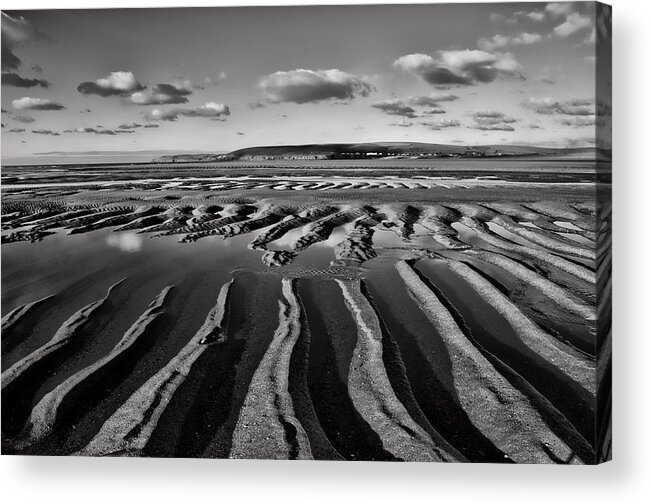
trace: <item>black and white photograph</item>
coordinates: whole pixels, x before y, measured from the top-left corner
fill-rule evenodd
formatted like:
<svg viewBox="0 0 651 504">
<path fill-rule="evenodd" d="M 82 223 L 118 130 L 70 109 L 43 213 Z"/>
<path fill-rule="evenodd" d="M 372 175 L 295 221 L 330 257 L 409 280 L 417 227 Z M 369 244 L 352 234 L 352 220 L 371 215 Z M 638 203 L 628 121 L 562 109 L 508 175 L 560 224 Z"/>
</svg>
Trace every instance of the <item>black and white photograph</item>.
<svg viewBox="0 0 651 504">
<path fill-rule="evenodd" d="M 2 455 L 171 458 L 595 465 L 612 457 L 611 216 L 612 104 L 611 7 L 600 2 L 431 3 L 425 4 L 184 7 L 173 8 L 2 10 L 1 336 Z"/>
</svg>

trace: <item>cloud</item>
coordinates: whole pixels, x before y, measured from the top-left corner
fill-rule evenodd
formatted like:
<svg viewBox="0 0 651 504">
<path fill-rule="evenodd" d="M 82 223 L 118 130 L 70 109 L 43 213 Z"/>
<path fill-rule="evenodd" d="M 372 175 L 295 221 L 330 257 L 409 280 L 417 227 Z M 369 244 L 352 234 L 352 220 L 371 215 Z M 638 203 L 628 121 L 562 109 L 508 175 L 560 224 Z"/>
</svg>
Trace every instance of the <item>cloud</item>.
<svg viewBox="0 0 651 504">
<path fill-rule="evenodd" d="M 27 116 L 15 116 L 13 119 L 16 121 L 27 124 L 27 123 L 31 123 L 35 122 L 35 119 L 33 117 Z"/>
<path fill-rule="evenodd" d="M 144 116 L 149 120 L 164 121 L 173 121 L 177 120 L 180 114 L 180 109 L 172 109 L 166 110 L 158 109 L 154 109 Z"/>
<path fill-rule="evenodd" d="M 612 109 L 611 104 L 607 101 L 602 100 L 598 100 L 596 103 L 596 115 L 599 116 L 611 116 L 612 114 Z"/>
<path fill-rule="evenodd" d="M 155 121 L 176 121 L 180 116 L 195 117 L 203 117 L 216 119 L 230 115 L 230 109 L 226 105 L 213 102 L 209 102 L 202 106 L 191 108 L 158 109 L 154 109 L 144 116 L 148 119 Z"/>
<path fill-rule="evenodd" d="M 117 71 L 111 73 L 106 77 L 97 79 L 93 82 L 83 82 L 78 85 L 77 89 L 80 93 L 88 95 L 96 95 L 104 97 L 115 96 L 126 96 L 146 88 L 141 83 L 137 81 L 133 73 L 129 71 Z"/>
<path fill-rule="evenodd" d="M 35 130 L 31 130 L 32 133 L 36 134 L 45 135 L 58 136 L 61 134 L 59 133 L 51 130 L 45 129 L 39 129 Z"/>
<path fill-rule="evenodd" d="M 491 21 L 495 23 L 499 22 L 504 21 L 509 24 L 516 24 L 525 21 L 535 22 L 537 23 L 541 22 L 545 20 L 546 16 L 544 11 L 515 11 L 510 18 L 506 18 L 505 16 L 497 14 L 491 14 Z"/>
<path fill-rule="evenodd" d="M 482 111 L 477 111 L 473 112 L 472 117 L 476 120 L 498 120 L 501 122 L 516 122 L 516 120 L 512 118 L 505 116 L 505 114 L 501 112 L 492 110 L 486 110 Z"/>
<path fill-rule="evenodd" d="M 194 90 L 199 89 L 204 89 L 203 85 L 198 83 L 192 79 L 181 77 L 176 77 L 171 81 L 171 85 L 180 90 L 184 90 L 190 93 Z M 215 81 L 207 77 L 204 80 L 203 84 L 215 84 Z"/>
<path fill-rule="evenodd" d="M 517 46 L 534 44 L 543 40 L 542 34 L 534 33 L 521 32 L 523 33 L 512 35 L 505 35 L 497 34 L 490 38 L 480 38 L 478 41 L 478 46 L 485 51 L 492 51 L 496 49 L 501 49 L 510 46 Z"/>
<path fill-rule="evenodd" d="M 525 13 L 525 17 L 526 17 L 532 21 L 537 22 L 541 22 L 545 19 L 545 15 L 544 12 L 538 11 L 533 11 Z"/>
<path fill-rule="evenodd" d="M 21 133 L 27 131 L 23 128 L 13 128 L 8 130 L 8 133 Z"/>
<path fill-rule="evenodd" d="M 259 83 L 259 87 L 263 92 L 267 100 L 272 103 L 292 102 L 299 104 L 309 103 L 332 99 L 352 99 L 358 96 L 366 97 L 374 90 L 373 86 L 364 80 L 356 76 L 337 69 L 322 70 L 297 69 L 290 71 L 279 71 L 262 78 Z"/>
<path fill-rule="evenodd" d="M 517 119 L 506 115 L 502 112 L 490 110 L 484 111 L 476 111 L 470 116 L 473 118 L 474 124 L 471 128 L 482 131 L 516 131 L 510 124 L 517 122 Z"/>
<path fill-rule="evenodd" d="M 561 125 L 574 127 L 576 128 L 580 127 L 595 126 L 596 122 L 595 116 L 577 116 L 573 117 L 569 117 L 558 120 Z"/>
<path fill-rule="evenodd" d="M 203 81 L 204 85 L 216 85 L 227 78 L 227 74 L 223 71 L 219 73 L 217 77 L 205 77 Z"/>
<path fill-rule="evenodd" d="M 147 128 L 159 128 L 159 125 L 155 124 L 153 124 L 149 123 L 151 124 L 146 124 L 142 127 Z"/>
<path fill-rule="evenodd" d="M 25 97 L 20 98 L 12 101 L 12 108 L 19 110 L 46 110 L 50 111 L 57 110 L 62 110 L 67 108 L 61 104 L 48 99 Z"/>
<path fill-rule="evenodd" d="M 187 96 L 192 94 L 194 88 L 192 82 L 188 80 L 187 81 L 178 83 L 180 85 L 168 84 L 157 84 L 152 89 L 133 93 L 130 98 L 130 102 L 140 105 L 180 104 L 189 102 Z"/>
<path fill-rule="evenodd" d="M 13 17 L 3 12 L 1 14 L 1 42 L 2 50 L 1 52 L 2 70 L 16 70 L 21 64 L 20 58 L 14 54 L 15 46 L 33 40 L 47 38 L 44 34 L 38 31 L 34 25 L 29 22 L 23 17 Z"/>
<path fill-rule="evenodd" d="M 555 27 L 553 31 L 556 35 L 563 38 L 572 35 L 577 32 L 593 26 L 593 23 L 591 17 L 575 12 L 568 15 L 563 23 Z"/>
<path fill-rule="evenodd" d="M 47 88 L 51 85 L 47 80 L 43 79 L 33 79 L 21 77 L 21 76 L 14 72 L 2 72 L 2 85 L 6 85 L 15 87 L 28 88 L 36 86 L 39 86 L 43 88 Z"/>
<path fill-rule="evenodd" d="M 574 99 L 560 100 L 548 97 L 546 98 L 531 98 L 521 105 L 532 110 L 539 114 L 548 115 L 557 114 L 573 116 L 586 116 L 595 114 L 595 103 L 594 99 Z"/>
<path fill-rule="evenodd" d="M 85 133 L 101 135 L 107 135 L 114 136 L 120 134 L 125 134 L 134 133 L 134 130 L 115 129 L 117 130 L 107 129 L 103 129 L 91 127 L 78 127 L 71 130 L 64 130 L 64 133 Z"/>
<path fill-rule="evenodd" d="M 588 136 L 590 137 L 572 138 L 565 138 L 565 146 L 569 148 L 576 147 L 586 147 L 595 145 L 596 141 L 595 136 Z"/>
<path fill-rule="evenodd" d="M 3 12 L 1 14 L 1 43 L 2 49 L 1 53 L 2 85 L 24 88 L 28 88 L 38 86 L 45 88 L 49 87 L 50 83 L 44 79 L 32 79 L 23 77 L 13 71 L 18 69 L 22 63 L 21 59 L 14 53 L 15 47 L 35 39 L 43 39 L 47 38 L 44 34 L 38 31 L 32 24 L 22 17 L 13 17 Z M 32 70 L 40 72 L 43 70 L 37 65 L 32 65 Z"/>
<path fill-rule="evenodd" d="M 447 94 L 439 94 L 421 95 L 413 96 L 409 97 L 407 101 L 412 105 L 420 106 L 439 107 L 440 103 L 447 102 L 456 101 L 459 97 L 453 94 L 449 93 Z"/>
<path fill-rule="evenodd" d="M 501 14 L 497 13 L 491 13 L 489 17 L 490 21 L 493 23 L 497 23 L 502 21 L 506 18 Z"/>
<path fill-rule="evenodd" d="M 563 16 L 568 14 L 572 11 L 573 7 L 572 2 L 558 2 L 560 3 L 553 2 L 555 3 L 550 3 L 546 5 L 545 10 L 547 12 L 554 16 Z"/>
<path fill-rule="evenodd" d="M 517 11 L 509 19 L 504 16 L 495 17 L 491 16 L 492 22 L 505 21 L 509 24 L 515 25 L 524 22 L 540 23 L 546 20 L 557 23 L 562 19 L 561 23 L 555 26 L 552 34 L 562 38 L 570 36 L 579 31 L 593 25 L 592 16 L 593 7 L 587 2 L 553 2 L 546 5 L 544 10 L 524 11 Z M 541 41 L 542 37 L 532 42 L 525 39 L 511 43 L 506 41 L 515 37 L 497 35 L 491 39 L 480 39 L 479 46 L 486 51 L 509 45 L 523 45 Z M 589 43 L 590 37 L 583 43 Z M 538 35 L 536 34 L 521 34 L 525 35 Z"/>
<path fill-rule="evenodd" d="M 461 50 L 437 51 L 435 58 L 429 55 L 416 53 L 403 56 L 394 61 L 395 67 L 414 74 L 420 77 L 426 82 L 435 85 L 473 85 L 480 83 L 491 82 L 498 78 L 522 78 L 518 71 L 521 66 L 510 53 L 495 53 L 474 49 Z"/>
<path fill-rule="evenodd" d="M 431 130 L 435 130 L 435 131 L 454 127 L 458 127 L 461 125 L 460 121 L 451 119 L 443 119 L 443 120 L 428 122 L 420 123 L 425 126 Z"/>
<path fill-rule="evenodd" d="M 5 41 L 4 29 L 3 31 L 2 36 L 1 50 L 1 54 L 2 70 L 16 70 L 21 63 L 21 61 L 13 52 L 13 45 Z M 2 13 L 3 17 L 2 19 L 4 20 L 5 13 Z"/>
<path fill-rule="evenodd" d="M 544 129 L 543 127 L 538 124 L 534 123 L 530 123 L 528 126 L 529 129 Z"/>
<path fill-rule="evenodd" d="M 409 118 L 413 118 L 417 117 L 416 111 L 411 107 L 407 105 L 399 99 L 392 99 L 390 100 L 386 100 L 373 103 L 370 107 L 376 108 L 380 110 L 389 115 L 409 117 Z"/>
<path fill-rule="evenodd" d="M 374 108 L 381 110 L 388 115 L 401 116 L 409 118 L 419 117 L 419 113 L 411 106 L 426 107 L 431 107 L 422 113 L 429 115 L 446 113 L 446 111 L 440 108 L 440 104 L 444 102 L 456 101 L 459 97 L 453 94 L 447 94 L 439 94 L 419 95 L 411 96 L 404 101 L 396 98 L 376 102 L 371 105 Z M 399 125 L 395 122 L 394 125 Z"/>
<path fill-rule="evenodd" d="M 581 45 L 594 45 L 596 41 L 596 29 L 594 26 L 592 29 L 583 41 Z"/>
<path fill-rule="evenodd" d="M 119 125 L 118 128 L 119 129 L 125 129 L 125 130 L 138 128 L 142 127 L 142 125 L 138 123 L 134 122 L 129 122 L 131 123 L 124 123 Z"/>
<path fill-rule="evenodd" d="M 256 100 L 258 101 L 250 102 L 248 104 L 249 108 L 253 110 L 254 110 L 267 107 L 266 106 L 266 103 L 260 100 Z"/>
<path fill-rule="evenodd" d="M 551 34 L 561 38 L 566 38 L 586 29 L 592 27 L 594 31 L 594 7 L 591 3 L 585 2 L 578 3 L 576 2 L 568 2 L 558 3 L 550 3 L 546 6 L 545 11 L 551 20 L 559 18 L 564 18 L 563 22 L 555 26 Z M 589 33 L 582 44 L 591 44 L 594 40 Z"/>
<path fill-rule="evenodd" d="M 539 79 L 539 82 L 544 83 L 549 85 L 553 85 L 557 83 L 556 82 L 554 79 L 548 77 L 544 77 Z"/>
<path fill-rule="evenodd" d="M 411 127 L 416 126 L 416 123 L 410 122 L 409 122 L 402 120 L 402 121 L 391 123 L 389 123 L 389 126 L 406 127 Z"/>
</svg>

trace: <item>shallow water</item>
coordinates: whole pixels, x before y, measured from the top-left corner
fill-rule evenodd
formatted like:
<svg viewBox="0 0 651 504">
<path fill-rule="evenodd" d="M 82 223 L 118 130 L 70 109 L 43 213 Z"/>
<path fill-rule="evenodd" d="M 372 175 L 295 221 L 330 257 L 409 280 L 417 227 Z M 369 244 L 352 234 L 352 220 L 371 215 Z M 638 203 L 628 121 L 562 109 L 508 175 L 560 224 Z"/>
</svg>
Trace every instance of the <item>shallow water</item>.
<svg viewBox="0 0 651 504">
<path fill-rule="evenodd" d="M 109 228 L 83 234 L 69 236 L 59 232 L 38 243 L 19 243 L 3 245 L 2 262 L 2 311 L 3 315 L 17 306 L 64 289 L 78 279 L 80 275 L 106 270 L 106 275 L 117 279 L 136 273 L 163 267 L 161 282 L 171 282 L 193 271 L 223 272 L 223 276 L 236 267 L 259 269 L 264 267 L 256 257 L 260 255 L 246 248 L 246 237 L 241 236 L 230 240 L 207 238 L 191 244 L 179 244 L 174 236 L 151 239 L 146 235 L 131 231 L 113 232 Z"/>
</svg>

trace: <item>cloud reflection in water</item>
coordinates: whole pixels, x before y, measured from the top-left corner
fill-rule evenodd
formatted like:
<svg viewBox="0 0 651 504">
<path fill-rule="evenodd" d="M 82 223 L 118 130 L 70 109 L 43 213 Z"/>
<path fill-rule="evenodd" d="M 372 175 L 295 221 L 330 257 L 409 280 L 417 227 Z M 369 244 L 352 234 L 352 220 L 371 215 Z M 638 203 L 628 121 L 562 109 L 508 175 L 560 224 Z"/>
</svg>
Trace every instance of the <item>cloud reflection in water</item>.
<svg viewBox="0 0 651 504">
<path fill-rule="evenodd" d="M 124 252 L 130 253 L 139 252 L 142 248 L 143 244 L 143 240 L 142 236 L 134 232 L 120 232 L 115 234 L 111 234 L 106 237 L 106 243 L 110 246 L 115 247 Z"/>
</svg>

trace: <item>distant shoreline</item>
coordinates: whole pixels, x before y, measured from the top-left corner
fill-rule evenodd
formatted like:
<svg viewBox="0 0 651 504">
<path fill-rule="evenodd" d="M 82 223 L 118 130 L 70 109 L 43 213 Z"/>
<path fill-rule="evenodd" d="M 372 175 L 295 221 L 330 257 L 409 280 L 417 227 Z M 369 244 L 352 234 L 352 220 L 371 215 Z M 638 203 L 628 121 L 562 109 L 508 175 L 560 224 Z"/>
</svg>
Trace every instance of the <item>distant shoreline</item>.
<svg viewBox="0 0 651 504">
<path fill-rule="evenodd" d="M 395 158 L 391 159 L 383 158 L 359 159 L 302 160 L 296 159 L 274 159 L 255 161 L 241 160 L 219 161 L 169 161 L 165 162 L 155 161 L 130 161 L 86 162 L 85 163 L 71 162 L 13 163 L 2 161 L 2 168 L 24 168 L 47 167 L 51 169 L 64 168 L 68 169 L 75 168 L 108 167 L 112 166 L 119 167 L 129 166 L 134 167 L 146 167 L 154 165 L 171 166 L 186 166 L 215 165 L 227 168 L 233 166 L 245 166 L 253 164 L 262 165 L 269 164 L 270 168 L 275 163 L 292 163 L 306 165 L 312 162 L 320 163 L 349 161 L 353 163 L 375 162 L 373 163 L 408 162 L 416 163 L 439 162 L 450 163 L 467 161 L 480 162 L 484 160 L 488 162 L 499 160 L 509 163 L 516 162 L 530 162 L 543 161 L 556 163 L 569 162 L 599 162 L 605 160 L 596 156 L 591 157 L 560 155 L 534 155 L 521 156 L 517 155 L 473 157 L 451 157 L 410 159 L 404 158 Z"/>
<path fill-rule="evenodd" d="M 129 153 L 122 153 L 106 151 L 79 153 L 42 153 L 36 156 L 27 156 L 20 158 L 2 160 L 2 165 L 14 167 L 27 166 L 59 166 L 132 165 L 136 166 L 154 163 L 179 164 L 246 162 L 260 162 L 341 161 L 357 162 L 368 160 L 378 161 L 389 160 L 421 161 L 451 159 L 524 159 L 569 160 L 585 159 L 589 160 L 608 159 L 612 153 L 591 147 L 559 148 L 519 145 L 489 145 L 467 146 L 421 143 L 393 142 L 355 143 L 290 145 L 250 147 L 229 152 L 206 152 L 170 151 L 158 153 L 151 151 L 144 151 Z"/>
</svg>

